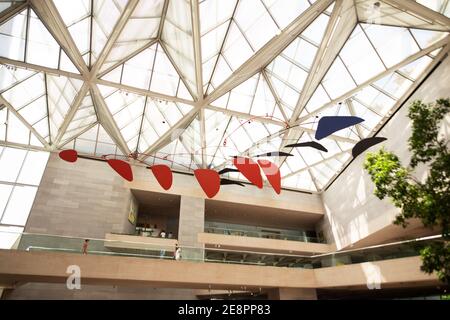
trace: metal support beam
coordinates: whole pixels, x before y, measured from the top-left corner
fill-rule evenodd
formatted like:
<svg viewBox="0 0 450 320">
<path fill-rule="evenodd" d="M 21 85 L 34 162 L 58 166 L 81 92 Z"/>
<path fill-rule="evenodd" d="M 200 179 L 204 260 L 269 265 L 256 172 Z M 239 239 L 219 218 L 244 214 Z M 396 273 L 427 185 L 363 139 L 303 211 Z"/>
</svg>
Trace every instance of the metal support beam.
<svg viewBox="0 0 450 320">
<path fill-rule="evenodd" d="M 43 23 L 46 25 L 49 31 L 78 69 L 86 76 L 89 72 L 89 71 L 81 54 L 78 49 L 56 7 L 52 1 L 33 0 L 29 0 L 30 4 Z"/>
<path fill-rule="evenodd" d="M 200 25 L 199 0 L 190 0 L 191 10 L 192 33 L 194 52 L 194 60 L 196 80 L 197 95 L 197 99 L 202 102 L 203 98 L 203 85 L 202 66 L 201 43 Z"/>
<path fill-rule="evenodd" d="M 357 18 L 353 1 L 348 1 L 338 0 L 335 4 L 322 41 L 314 60 L 295 108 L 292 115 L 291 121 L 295 121 L 299 117 L 307 103 L 319 85 L 322 79 L 336 58 L 354 29 L 357 23 Z"/>
<path fill-rule="evenodd" d="M 200 133 L 201 155 L 202 159 L 201 167 L 205 169 L 206 169 L 208 165 L 207 160 L 206 149 L 207 145 L 206 140 L 206 130 L 205 115 L 204 108 L 201 108 L 199 112 L 200 132 Z"/>
<path fill-rule="evenodd" d="M 184 129 L 188 127 L 190 123 L 194 120 L 201 108 L 202 107 L 198 106 L 194 108 L 173 126 L 164 134 L 151 146 L 143 154 L 150 154 L 162 148 L 178 138 L 180 136 Z M 146 158 L 148 157 L 144 157 L 144 159 Z"/>
<path fill-rule="evenodd" d="M 110 67 L 99 73 L 97 77 L 99 79 L 113 70 L 126 62 L 136 56 L 140 53 L 149 48 L 153 45 L 158 42 L 157 38 L 149 41 L 149 43 L 145 45 L 141 48 L 136 51 L 133 52 L 115 63 Z"/>
<path fill-rule="evenodd" d="M 76 113 L 83 100 L 86 96 L 90 88 L 88 83 L 84 83 L 74 100 L 66 116 L 65 117 L 63 122 L 59 130 L 54 142 L 54 145 L 58 146 L 68 127 Z"/>
<path fill-rule="evenodd" d="M 431 21 L 446 27 L 448 29 L 450 29 L 450 19 L 444 15 L 418 3 L 418 2 L 410 0 L 384 0 L 382 1 L 390 5 L 398 8 L 403 11 L 406 11 L 414 15 L 422 18 L 426 20 Z"/>
<path fill-rule="evenodd" d="M 28 70 L 32 70 L 34 71 L 47 73 L 49 75 L 63 76 L 66 77 L 81 80 L 83 80 L 83 76 L 79 74 L 68 72 L 61 70 L 46 67 L 15 60 L 8 59 L 6 58 L 0 57 L 0 64 L 5 65 L 9 65 Z"/>
<path fill-rule="evenodd" d="M 27 8 L 28 4 L 26 1 L 25 2 L 17 3 L 13 5 L 7 9 L 3 11 L 0 15 L 0 25 L 4 24 L 7 21 L 22 11 Z"/>
<path fill-rule="evenodd" d="M 422 74 L 414 83 L 396 103 L 393 107 L 388 113 L 379 123 L 372 131 L 369 135 L 369 137 L 375 136 L 382 126 L 390 120 L 392 116 L 407 101 L 412 93 L 418 88 L 430 73 L 436 66 L 439 63 L 446 57 L 447 57 L 450 51 L 450 44 L 447 44 L 424 71 Z M 339 176 L 350 164 L 354 160 L 351 158 L 343 165 L 343 169 L 336 173 L 329 182 L 325 185 L 323 190 L 327 190 L 330 186 Z"/>
<path fill-rule="evenodd" d="M 19 112 L 17 112 L 11 104 L 5 99 L 0 94 L 0 104 L 2 104 L 7 107 L 10 112 L 12 113 L 28 128 L 45 147 L 47 149 L 51 149 L 51 147 L 47 141 L 26 121 Z"/>
<path fill-rule="evenodd" d="M 101 123 L 103 127 L 108 133 L 122 152 L 123 154 L 127 155 L 131 153 L 130 149 L 128 147 L 126 142 L 120 132 L 113 117 L 108 108 L 97 86 L 92 84 L 91 90 L 91 94 L 97 114 L 99 122 Z"/>
<path fill-rule="evenodd" d="M 346 150 L 324 159 L 309 165 L 306 167 L 293 172 L 283 177 L 283 179 L 288 178 L 292 176 L 296 175 L 302 172 L 307 171 L 314 167 L 315 166 L 322 164 L 337 157 L 351 152 L 351 149 L 347 150 Z M 312 177 L 314 176 L 312 175 L 311 175 Z"/>
<path fill-rule="evenodd" d="M 278 35 L 271 40 L 259 50 L 209 95 L 205 99 L 205 104 L 209 104 L 251 77 L 258 72 L 272 61 L 274 56 L 279 54 L 300 34 L 325 10 L 332 4 L 334 0 L 324 0 L 322 1 L 317 1 L 310 7 L 306 10 L 298 17 Z"/>
<path fill-rule="evenodd" d="M 129 0 L 122 14 L 116 24 L 113 30 L 109 36 L 108 40 L 100 54 L 91 71 L 92 76 L 96 76 L 101 69 L 105 61 L 109 55 L 115 43 L 119 37 L 130 17 L 134 11 L 140 0 Z"/>
<path fill-rule="evenodd" d="M 313 117 L 314 117 L 322 111 L 330 107 L 351 97 L 358 92 L 366 87 L 383 78 L 394 72 L 399 69 L 432 52 L 437 49 L 442 47 L 450 42 L 450 35 L 441 40 L 425 49 L 421 50 L 377 75 L 373 77 L 362 83 L 353 89 L 345 93 L 339 97 L 326 104 L 305 116 L 300 118 L 293 123 L 300 124 L 304 121 Z"/>
<path fill-rule="evenodd" d="M 351 115 L 354 116 L 356 116 L 356 113 L 354 108 L 353 103 L 351 99 L 347 99 L 345 102 L 345 103 L 347 106 Z M 358 124 L 355 126 L 359 138 L 362 139 L 364 135 L 363 134 L 362 128 L 360 124 Z"/>
<path fill-rule="evenodd" d="M 113 82 L 100 79 L 96 79 L 91 83 L 95 84 L 107 86 L 130 92 L 139 95 L 146 96 L 152 98 L 159 99 L 172 102 L 177 102 L 189 105 L 195 105 L 197 104 L 193 101 L 181 98 L 171 96 L 147 90 L 129 86 Z"/>
<path fill-rule="evenodd" d="M 251 120 L 257 122 L 269 124 L 278 126 L 282 127 L 286 127 L 286 123 L 270 118 L 265 117 L 264 115 L 258 116 L 227 109 L 225 109 L 209 105 L 205 106 L 204 105 L 204 109 L 222 113 L 225 115 L 232 116 L 243 119 L 247 120 Z"/>
<path fill-rule="evenodd" d="M 78 133 L 67 139 L 61 142 L 57 147 L 58 148 L 62 148 L 67 144 L 72 141 L 76 139 L 80 136 L 82 135 L 100 123 L 97 121 L 88 126 Z"/>
</svg>

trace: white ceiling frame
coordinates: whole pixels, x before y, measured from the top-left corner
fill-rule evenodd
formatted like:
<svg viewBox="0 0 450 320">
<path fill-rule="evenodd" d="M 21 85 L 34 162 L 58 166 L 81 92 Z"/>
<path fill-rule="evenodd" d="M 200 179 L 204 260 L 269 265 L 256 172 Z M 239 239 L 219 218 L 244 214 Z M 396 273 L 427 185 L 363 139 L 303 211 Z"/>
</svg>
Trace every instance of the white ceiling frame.
<svg viewBox="0 0 450 320">
<path fill-rule="evenodd" d="M 139 49 L 126 56 L 115 63 L 114 64 L 98 74 L 96 78 L 100 79 L 110 72 L 114 70 L 116 68 L 125 63 L 139 54 L 149 48 L 153 45 L 158 42 L 158 39 L 154 39 L 150 40 L 150 42 Z"/>
<path fill-rule="evenodd" d="M 146 96 L 150 98 L 172 102 L 177 102 L 193 106 L 197 104 L 193 101 L 185 99 L 158 93 L 148 90 L 134 87 L 105 80 L 99 79 L 95 79 L 97 80 L 93 80 L 93 84 L 101 85 L 111 87 L 122 90 L 139 95 Z"/>
<path fill-rule="evenodd" d="M 2 12 L 0 18 L 0 25 L 1 25 L 14 16 L 22 11 L 27 8 L 28 4 L 25 0 L 24 2 L 18 3 L 15 4 L 10 7 Z"/>
<path fill-rule="evenodd" d="M 346 1 L 344 6 L 344 0 L 338 0 L 335 5 L 318 51 L 313 62 L 291 118 L 291 122 L 295 121 L 299 116 L 303 110 L 307 102 L 320 84 L 322 79 L 332 64 L 347 41 L 357 24 L 357 18 L 354 3 L 350 1 Z"/>
<path fill-rule="evenodd" d="M 200 23 L 199 0 L 190 0 L 191 12 L 192 34 L 194 53 L 194 62 L 196 81 L 196 90 L 197 88 L 196 96 L 198 101 L 202 102 L 204 97 L 203 90 L 203 81 L 201 43 Z M 202 107 L 199 112 L 200 130 L 201 158 L 202 159 L 201 168 L 207 168 L 206 141 L 205 117 L 204 110 Z"/>
<path fill-rule="evenodd" d="M 271 93 L 275 100 L 276 106 L 279 110 L 282 115 L 284 120 L 289 123 L 289 119 L 286 114 L 283 107 L 283 104 L 276 91 L 273 86 L 273 85 L 266 72 L 265 69 L 261 71 L 261 76 L 263 77 L 267 84 Z"/>
<path fill-rule="evenodd" d="M 313 117 L 314 117 L 324 110 L 330 107 L 351 97 L 356 93 L 368 86 L 401 68 L 418 59 L 444 46 L 450 42 L 450 36 L 447 37 L 426 48 L 421 50 L 398 63 L 375 76 L 369 79 L 357 86 L 353 89 L 343 94 L 339 97 L 329 102 L 305 116 L 300 118 L 293 123 L 295 124 L 300 124 L 304 121 Z"/>
<path fill-rule="evenodd" d="M 63 141 L 58 146 L 59 149 L 63 148 L 64 146 L 70 142 L 75 140 L 82 135 L 97 125 L 101 123 L 97 120 L 97 121 L 89 125 L 79 132 L 78 133 Z"/>
<path fill-rule="evenodd" d="M 3 141 L 5 140 L 0 140 L 0 146 L 5 147 L 10 147 L 20 149 L 29 150 L 42 151 L 47 152 L 49 151 L 47 148 L 43 147 L 36 146 L 23 144 L 13 142 Z"/>
<path fill-rule="evenodd" d="M 51 148 L 50 144 L 33 128 L 13 106 L 1 95 L 0 96 L 0 105 L 2 104 L 3 105 L 12 113 L 23 123 L 23 125 L 27 127 L 35 136 L 45 147 L 46 149 L 50 150 Z"/>
<path fill-rule="evenodd" d="M 15 60 L 8 59 L 6 58 L 0 57 L 0 64 L 5 65 L 15 66 L 26 70 L 31 70 L 39 72 L 47 73 L 49 75 L 63 76 L 69 78 L 71 78 L 79 80 L 84 80 L 84 77 L 80 74 L 73 73 L 51 68 L 46 67 Z"/>
<path fill-rule="evenodd" d="M 222 113 L 226 115 L 244 119 L 247 120 L 251 120 L 257 122 L 274 125 L 282 127 L 286 127 L 286 123 L 270 118 L 268 118 L 264 116 L 259 116 L 241 112 L 222 108 L 209 105 L 203 107 L 203 109 Z"/>
<path fill-rule="evenodd" d="M 205 98 L 205 104 L 209 104 L 250 78 L 265 67 L 291 43 L 324 11 L 335 1 L 333 0 L 320 0 L 322 1 L 317 1 L 306 10 L 279 34 L 273 38 L 260 49 L 250 58 L 243 64 L 228 78 Z"/>
<path fill-rule="evenodd" d="M 351 99 L 346 99 L 345 102 L 346 106 L 347 106 L 349 111 L 352 116 L 356 116 L 356 114 L 353 103 Z M 362 129 L 361 124 L 358 124 L 354 127 L 356 127 L 357 134 L 360 139 L 361 139 L 364 137 Z"/>
<path fill-rule="evenodd" d="M 104 128 L 122 152 L 123 154 L 127 155 L 131 153 L 131 152 L 118 127 L 111 113 L 108 108 L 104 99 L 96 84 L 92 84 L 90 86 L 92 98 L 97 115 L 98 119 Z"/>
<path fill-rule="evenodd" d="M 381 0 L 384 2 L 401 10 L 406 11 L 420 17 L 424 18 L 426 20 L 431 21 L 446 27 L 448 29 L 450 29 L 450 19 L 444 15 L 437 12 L 415 1 L 409 0 Z"/>
<path fill-rule="evenodd" d="M 309 170 L 318 165 L 322 164 L 326 162 L 334 159 L 337 157 L 344 155 L 348 153 L 351 153 L 352 150 L 350 148 L 349 150 L 345 150 L 341 152 L 335 154 L 329 157 L 319 161 L 306 166 L 306 167 L 303 168 L 295 171 L 281 178 L 284 179 L 285 179 L 293 176 L 303 172 Z M 319 192 L 320 190 L 320 188 L 316 188 L 318 189 Z M 314 176 L 312 175 L 311 175 L 312 177 Z"/>
<path fill-rule="evenodd" d="M 82 72 L 83 76 L 88 77 L 89 71 L 82 56 L 77 47 L 59 13 L 53 1 L 29 0 L 30 5 L 51 34 L 77 68 L 78 70 Z"/>
<path fill-rule="evenodd" d="M 129 0 L 114 28 L 108 38 L 108 40 L 101 52 L 94 65 L 91 71 L 91 78 L 96 78 L 98 73 L 109 55 L 113 47 L 120 35 L 129 19 L 133 13 L 139 2 L 139 0 Z M 36 1 L 41 1 L 39 0 L 33 0 Z"/>
<path fill-rule="evenodd" d="M 179 137 L 183 132 L 195 118 L 198 114 L 201 108 L 200 106 L 196 106 L 188 113 L 175 124 L 144 152 L 142 152 L 146 155 L 141 158 L 144 160 L 148 157 L 148 155 L 153 153 L 167 145 L 171 142 L 179 138 Z"/>
<path fill-rule="evenodd" d="M 369 137 L 375 136 L 378 131 L 389 121 L 394 113 L 406 103 L 411 94 L 416 90 L 429 75 L 432 70 L 446 57 L 447 57 L 450 51 L 450 44 L 447 44 L 435 58 L 421 75 L 395 104 L 391 110 L 387 114 L 372 131 L 369 135 Z M 323 190 L 326 191 L 329 187 L 337 178 L 347 167 L 353 160 L 351 157 L 343 166 L 342 170 L 336 173 L 324 187 Z"/>
<path fill-rule="evenodd" d="M 250 146 L 249 148 L 238 154 L 239 156 L 246 155 L 253 151 L 258 145 L 264 142 L 269 142 L 283 134 L 285 134 L 290 131 L 295 131 L 291 129 L 283 129 L 268 136 L 263 138 Z M 326 138 L 328 138 L 337 141 L 348 143 L 356 144 L 358 141 L 352 139 L 339 136 L 335 135 L 331 135 Z M 299 129 L 297 131 L 305 132 L 310 133 L 315 133 L 315 130 L 299 126 L 298 125 L 295 129 Z M 229 162 L 225 160 L 223 163 L 215 167 L 215 169 L 220 170 Z M 282 147 L 287 144 L 291 144 L 292 142 L 287 143 L 282 143 Z M 289 151 L 284 151 L 290 153 L 293 148 L 290 148 Z M 284 159 L 287 157 L 279 157 Z M 280 168 L 282 164 L 281 162 Z M 283 149 L 285 148 L 280 148 Z"/>
<path fill-rule="evenodd" d="M 306 103 L 320 84 L 322 78 L 328 70 L 353 31 L 357 23 L 357 17 L 353 1 L 336 0 L 322 40 L 306 79 L 291 117 L 289 123 L 294 122 L 301 113 Z M 287 145 L 286 141 L 293 141 L 301 138 L 303 132 L 289 130 L 283 140 L 283 145 Z M 286 157 L 282 157 L 280 162 L 280 166 L 286 161 Z M 293 149 L 288 149 L 289 153 Z M 309 130 L 307 132 L 312 133 Z"/>
<path fill-rule="evenodd" d="M 74 117 L 79 107 L 89 91 L 90 87 L 88 83 L 85 82 L 80 89 L 72 103 L 68 112 L 64 119 L 64 120 L 60 127 L 58 131 L 58 133 L 53 144 L 53 148 L 54 148 L 60 144 L 61 140 Z"/>
</svg>

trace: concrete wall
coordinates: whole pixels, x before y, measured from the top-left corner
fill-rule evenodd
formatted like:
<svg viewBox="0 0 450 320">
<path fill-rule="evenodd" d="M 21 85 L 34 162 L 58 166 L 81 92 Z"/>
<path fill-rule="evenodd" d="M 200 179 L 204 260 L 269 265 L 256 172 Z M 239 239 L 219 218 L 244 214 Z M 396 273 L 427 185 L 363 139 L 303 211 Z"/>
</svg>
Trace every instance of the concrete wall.
<svg viewBox="0 0 450 320">
<path fill-rule="evenodd" d="M 388 199 L 381 201 L 373 195 L 374 186 L 369 177 L 362 167 L 366 154 L 362 154 L 350 164 L 350 165 L 322 196 L 326 212 L 326 219 L 322 227 L 330 242 L 334 241 L 339 249 L 353 244 L 382 229 L 391 225 L 399 210 L 392 205 Z M 407 141 L 411 134 L 411 123 L 407 115 L 409 105 L 415 100 L 420 99 L 426 102 L 432 102 L 439 98 L 450 98 L 450 58 L 447 57 L 443 62 L 387 124 L 377 136 L 389 138 L 386 142 L 370 149 L 369 151 L 376 151 L 383 145 L 389 150 L 395 152 L 405 165 L 409 163 L 410 157 Z M 416 176 L 422 180 L 426 174 L 426 168 L 421 167 L 416 172 Z M 444 127 L 446 131 L 445 135 L 450 136 L 450 120 L 448 116 Z"/>
<path fill-rule="evenodd" d="M 25 228 L 25 232 L 97 238 L 104 238 L 105 233 L 112 232 L 131 232 L 134 227 L 128 220 L 128 215 L 132 199 L 131 191 L 123 185 L 123 179 L 107 166 L 104 162 L 81 159 L 73 164 L 60 160 L 57 154 L 51 154 Z"/>
<path fill-rule="evenodd" d="M 205 202 L 203 198 L 190 197 L 186 196 L 182 196 L 181 199 L 178 235 L 178 242 L 181 247 L 186 246 L 195 248 L 183 248 L 182 257 L 184 259 L 193 259 L 204 260 L 204 245 L 198 241 L 197 235 L 204 231 Z"/>
<path fill-rule="evenodd" d="M 74 163 L 68 163 L 59 159 L 58 154 L 51 154 L 33 205 L 25 230 L 27 232 L 84 237 L 103 238 L 106 233 L 113 232 L 125 233 L 132 232 L 135 227 L 127 220 L 133 198 L 130 189 L 158 192 L 163 191 L 149 170 L 143 167 L 133 166 L 134 181 L 129 183 L 123 179 L 104 162 L 85 159 L 80 159 Z M 307 212 L 322 216 L 324 211 L 320 196 L 316 195 L 285 191 L 278 197 L 271 188 L 267 187 L 261 190 L 251 186 L 244 188 L 232 186 L 225 186 L 220 192 L 216 199 L 230 202 L 251 204 L 275 208 L 279 207 L 292 210 L 299 213 L 298 219 L 302 219 L 301 213 Z M 168 193 L 199 199 L 204 202 L 205 196 L 195 178 L 189 175 L 175 174 L 173 187 Z"/>
</svg>

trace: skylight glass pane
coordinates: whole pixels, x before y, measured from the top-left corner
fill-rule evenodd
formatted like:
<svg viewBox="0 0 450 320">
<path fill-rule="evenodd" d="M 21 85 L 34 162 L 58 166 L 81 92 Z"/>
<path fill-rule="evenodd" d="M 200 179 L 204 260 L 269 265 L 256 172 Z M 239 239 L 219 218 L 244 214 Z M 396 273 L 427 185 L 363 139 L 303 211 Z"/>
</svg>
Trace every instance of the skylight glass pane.
<svg viewBox="0 0 450 320">
<path fill-rule="evenodd" d="M 27 48 L 27 54 L 26 61 L 33 64 L 41 65 L 57 69 L 58 65 L 60 48 L 58 44 L 50 33 L 32 10 L 30 13 L 29 29 Z"/>
<path fill-rule="evenodd" d="M 373 48 L 370 42 L 365 35 L 360 26 L 357 26 L 349 39 L 341 51 L 340 56 L 355 80 L 359 84 L 384 71 L 385 69 L 382 62 Z"/>
<path fill-rule="evenodd" d="M 377 25 L 362 25 L 363 28 L 387 67 L 391 67 L 417 52 L 420 50 L 413 38 L 407 29 L 403 28 Z"/>
<path fill-rule="evenodd" d="M 190 5 L 186 0 L 176 1 L 169 1 L 169 3 L 162 33 L 162 39 L 166 46 L 169 54 L 186 80 L 189 88 L 192 92 L 196 92 L 196 80 L 194 62 L 194 54 L 192 32 L 191 10 Z"/>
<path fill-rule="evenodd" d="M 279 29 L 265 7 L 260 0 L 247 0 L 239 2 L 237 10 L 234 19 L 242 32 L 251 45 L 252 49 L 256 52 L 258 50 L 273 37 L 275 36 Z M 264 29 L 264 33 L 260 31 Z"/>
<path fill-rule="evenodd" d="M 321 41 L 323 38 L 326 28 L 328 24 L 329 18 L 326 14 L 321 14 L 315 19 L 311 25 L 306 28 L 302 35 L 308 39 L 313 41 L 315 44 L 320 45 Z"/>
<path fill-rule="evenodd" d="M 351 76 L 342 62 L 341 59 L 337 58 L 332 65 L 324 78 L 322 83 L 325 89 L 332 99 L 334 99 L 355 88 L 356 86 Z"/>
<path fill-rule="evenodd" d="M 311 5 L 305 0 L 294 1 L 278 0 L 263 0 L 265 5 L 276 22 L 279 28 L 283 29 L 304 12 Z"/>
</svg>

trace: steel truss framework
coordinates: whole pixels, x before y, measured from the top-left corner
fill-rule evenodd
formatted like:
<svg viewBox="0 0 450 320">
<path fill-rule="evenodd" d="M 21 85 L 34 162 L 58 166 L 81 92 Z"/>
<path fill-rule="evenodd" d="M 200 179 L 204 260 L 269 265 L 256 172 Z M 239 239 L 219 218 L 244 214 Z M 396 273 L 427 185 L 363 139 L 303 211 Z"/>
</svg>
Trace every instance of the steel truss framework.
<svg viewBox="0 0 450 320">
<path fill-rule="evenodd" d="M 439 62 L 445 58 L 450 48 L 449 0 L 319 0 L 315 1 L 257 0 L 154 0 L 105 0 L 66 1 L 58 0 L 29 0 L 25 1 L 0 1 L 0 126 L 0 145 L 52 151 L 73 147 L 83 154 L 98 156 L 108 153 L 123 155 L 138 153 L 157 156 L 144 157 L 149 163 L 163 162 L 182 172 L 198 168 L 221 169 L 229 165 L 232 155 L 253 155 L 278 150 L 292 152 L 296 157 L 271 159 L 281 167 L 284 188 L 312 192 L 324 191 L 351 159 L 351 149 L 361 139 L 373 136 Z M 310 149 L 294 150 L 282 147 L 291 143 L 313 140 L 318 118 L 326 115 L 357 115 L 367 120 L 354 128 L 343 130 L 321 141 L 330 151 L 323 153 Z M 240 175 L 231 173 L 229 179 L 243 179 Z"/>
</svg>

